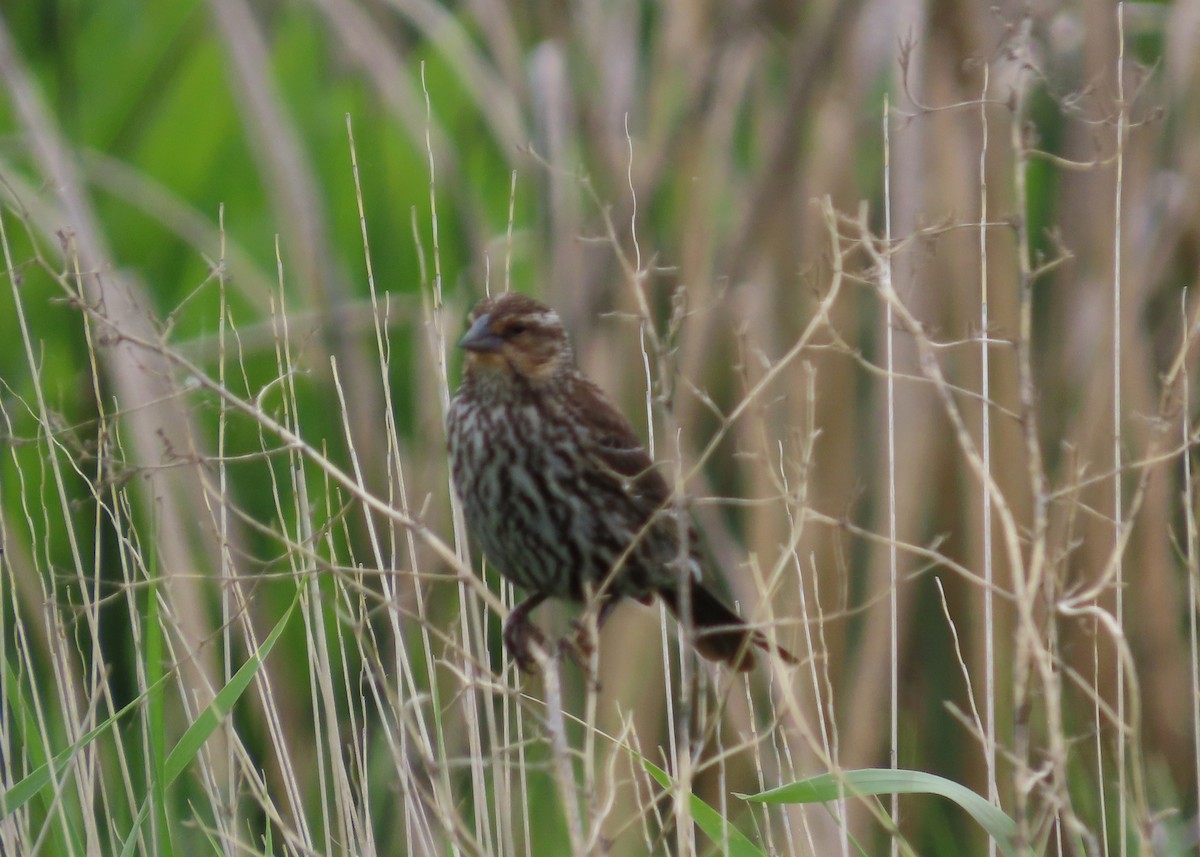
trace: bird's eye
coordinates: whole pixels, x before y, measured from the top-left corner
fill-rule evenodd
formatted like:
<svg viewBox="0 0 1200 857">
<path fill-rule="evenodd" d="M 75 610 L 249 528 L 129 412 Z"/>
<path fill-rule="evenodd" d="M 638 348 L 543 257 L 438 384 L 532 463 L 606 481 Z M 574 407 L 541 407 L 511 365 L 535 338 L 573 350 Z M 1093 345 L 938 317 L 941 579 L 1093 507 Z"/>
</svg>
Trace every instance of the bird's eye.
<svg viewBox="0 0 1200 857">
<path fill-rule="evenodd" d="M 528 326 L 523 323 L 517 322 L 511 324 L 506 328 L 505 333 L 508 336 L 515 336 L 519 335 L 527 330 Z"/>
</svg>

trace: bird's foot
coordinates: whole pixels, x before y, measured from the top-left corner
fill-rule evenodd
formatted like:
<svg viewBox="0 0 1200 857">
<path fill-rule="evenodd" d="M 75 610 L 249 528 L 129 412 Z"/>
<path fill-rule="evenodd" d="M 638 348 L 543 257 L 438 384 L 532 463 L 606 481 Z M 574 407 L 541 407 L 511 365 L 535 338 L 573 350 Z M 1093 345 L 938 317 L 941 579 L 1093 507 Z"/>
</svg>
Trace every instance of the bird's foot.
<svg viewBox="0 0 1200 857">
<path fill-rule="evenodd" d="M 590 661 L 596 652 L 597 648 L 597 628 L 589 622 L 586 616 L 571 621 L 570 626 L 573 633 L 569 638 L 564 639 L 564 645 L 570 646 L 583 661 Z"/>
<path fill-rule="evenodd" d="M 561 640 L 559 644 L 560 653 L 569 657 L 583 672 L 593 691 L 598 691 L 600 687 L 598 674 L 596 669 L 597 635 L 598 628 L 585 616 L 574 620 L 570 624 L 573 633 Z"/>
<path fill-rule="evenodd" d="M 518 607 L 511 612 L 505 621 L 502 636 L 504 644 L 520 670 L 527 673 L 532 673 L 537 662 L 530 645 L 535 645 L 545 651 L 545 635 L 530 621 L 529 612 Z"/>
</svg>

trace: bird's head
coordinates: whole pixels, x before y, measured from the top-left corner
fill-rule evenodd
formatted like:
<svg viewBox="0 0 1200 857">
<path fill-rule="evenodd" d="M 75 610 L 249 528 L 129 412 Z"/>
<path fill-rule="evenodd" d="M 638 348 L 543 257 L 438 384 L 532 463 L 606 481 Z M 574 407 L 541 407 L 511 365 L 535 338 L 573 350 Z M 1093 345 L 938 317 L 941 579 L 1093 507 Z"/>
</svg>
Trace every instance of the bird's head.
<svg viewBox="0 0 1200 857">
<path fill-rule="evenodd" d="M 551 308 L 523 294 L 510 292 L 481 300 L 470 314 L 468 330 L 457 345 L 467 352 L 466 372 L 470 377 L 512 380 L 517 378 L 535 384 L 551 380 L 572 366 L 572 354 L 570 344 L 558 314 Z"/>
</svg>

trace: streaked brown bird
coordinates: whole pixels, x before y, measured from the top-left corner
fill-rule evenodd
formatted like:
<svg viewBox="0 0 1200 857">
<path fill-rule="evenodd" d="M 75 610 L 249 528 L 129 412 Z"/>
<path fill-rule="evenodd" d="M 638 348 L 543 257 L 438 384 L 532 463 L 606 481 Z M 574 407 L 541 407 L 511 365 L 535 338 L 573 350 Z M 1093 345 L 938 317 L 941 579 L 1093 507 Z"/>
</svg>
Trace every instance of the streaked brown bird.
<svg viewBox="0 0 1200 857">
<path fill-rule="evenodd" d="M 648 604 L 656 594 L 678 618 L 689 603 L 694 647 L 705 657 L 744 671 L 755 665 L 754 648 L 772 649 L 764 633 L 752 628 L 712 593 L 691 517 L 681 524 L 670 489 L 629 422 L 599 388 L 575 367 L 571 345 L 557 312 L 524 294 L 508 293 L 480 301 L 458 346 L 466 351 L 465 375 L 449 409 L 448 430 L 453 479 L 469 527 L 489 561 L 528 597 L 512 610 L 504 625 L 504 643 L 521 668 L 531 670 L 530 641 L 541 638 L 529 613 L 550 596 L 581 601 L 591 596 L 598 599 L 597 627 L 621 598 L 629 597 Z M 789 664 L 797 660 L 786 650 L 774 647 Z M 686 598 L 680 586 L 688 580 Z"/>
</svg>

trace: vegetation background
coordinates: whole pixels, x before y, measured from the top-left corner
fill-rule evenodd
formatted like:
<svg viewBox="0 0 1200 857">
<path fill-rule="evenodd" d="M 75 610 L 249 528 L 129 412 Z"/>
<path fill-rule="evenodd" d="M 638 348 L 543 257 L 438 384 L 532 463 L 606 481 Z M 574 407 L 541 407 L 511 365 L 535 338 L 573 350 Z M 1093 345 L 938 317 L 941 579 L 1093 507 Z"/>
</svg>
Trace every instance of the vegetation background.
<svg viewBox="0 0 1200 857">
<path fill-rule="evenodd" d="M 0 8 L 0 343 L 0 788 L 0 854 L 434 854 L 983 853 L 996 847 L 955 805 L 926 796 L 854 798 L 815 807 L 750 805 L 737 796 L 829 771 L 896 765 L 945 775 L 996 801 L 1017 823 L 1021 846 L 1040 854 L 1195 854 L 1200 816 L 1197 639 L 1197 269 L 1200 264 L 1200 3 L 896 2 L 889 0 L 507 3 L 497 0 L 43 1 Z M 680 657 L 676 629 L 652 609 L 622 607 L 603 631 L 592 680 L 570 660 L 521 677 L 499 647 L 500 583 L 478 586 L 448 492 L 442 414 L 458 373 L 453 343 L 474 300 L 510 285 L 554 304 L 574 335 L 580 364 L 612 394 L 683 481 L 734 598 L 805 660 L 736 678 Z M 693 791 L 733 825 L 714 841 L 693 824 Z M 538 622 L 562 631 L 572 611 L 545 606 Z M 642 757 L 671 772 L 666 787 L 648 775 Z"/>
</svg>

